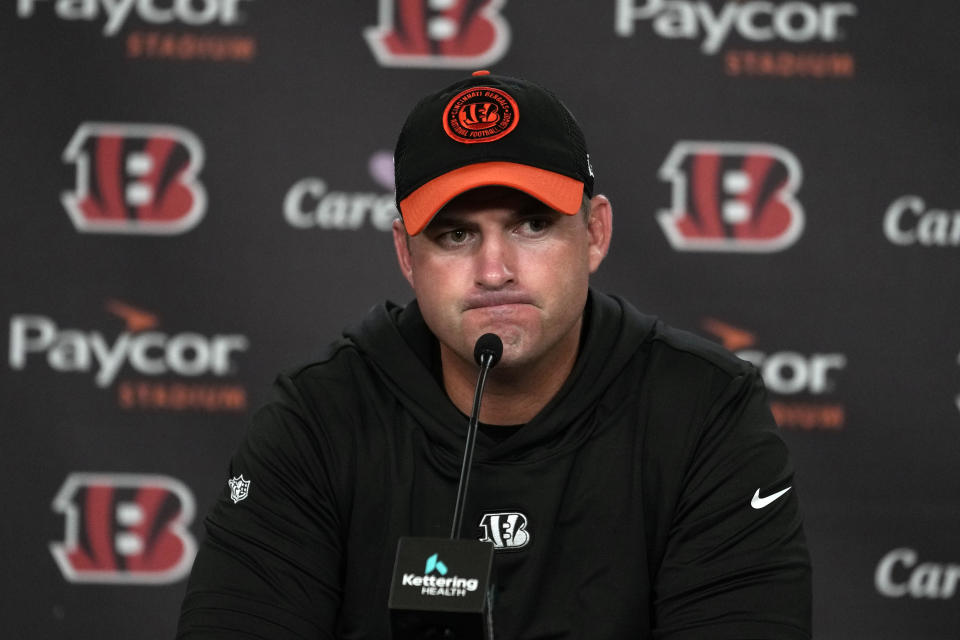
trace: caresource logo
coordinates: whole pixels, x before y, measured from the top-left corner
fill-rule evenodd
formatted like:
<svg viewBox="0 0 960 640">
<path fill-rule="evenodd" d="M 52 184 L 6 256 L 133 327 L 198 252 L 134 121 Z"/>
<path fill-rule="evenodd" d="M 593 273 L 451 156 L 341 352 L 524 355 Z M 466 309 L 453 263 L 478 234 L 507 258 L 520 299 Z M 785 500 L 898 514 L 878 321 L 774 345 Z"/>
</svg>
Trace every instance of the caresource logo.
<svg viewBox="0 0 960 640">
<path fill-rule="evenodd" d="M 457 576 L 446 577 L 449 570 L 436 553 L 427 558 L 423 576 L 408 572 L 402 575 L 401 586 L 420 588 L 422 595 L 445 597 L 465 597 L 468 592 L 476 591 L 479 586 L 479 580 L 475 578 L 461 578 Z"/>
<path fill-rule="evenodd" d="M 57 372 L 89 375 L 98 388 L 108 388 L 118 381 L 120 375 L 128 370 L 147 378 L 173 376 L 181 379 L 176 382 L 125 379 L 119 382 L 116 398 L 121 408 L 184 410 L 233 411 L 246 409 L 246 391 L 242 386 L 197 384 L 191 380 L 201 376 L 225 377 L 238 373 L 233 357 L 249 348 L 247 336 L 239 334 L 216 334 L 208 336 L 192 331 L 171 334 L 156 330 L 160 322 L 155 314 L 116 300 L 107 303 L 107 310 L 125 321 L 126 329 L 112 338 L 99 331 L 60 327 L 53 318 L 38 314 L 18 314 L 11 317 L 9 337 L 9 366 L 17 372 L 30 366 L 46 366 Z"/>
<path fill-rule="evenodd" d="M 960 210 L 951 211 L 929 207 L 921 196 L 914 195 L 906 195 L 897 199 L 888 207 L 883 220 L 883 231 L 890 243 L 900 246 L 944 247 L 960 247 Z"/>
<path fill-rule="evenodd" d="M 64 193 L 60 200 L 78 231 L 89 233 L 170 235 L 186 232 L 198 224 L 206 209 L 206 190 L 196 179 L 204 161 L 203 145 L 193 133 L 183 128 L 165 124 L 85 123 L 78 127 L 63 153 L 63 162 L 76 166 L 76 185 L 74 191 Z"/>
<path fill-rule="evenodd" d="M 941 599 L 953 598 L 960 589 L 960 563 L 933 562 L 929 561 L 921 562 L 917 551 L 910 548 L 897 548 L 887 553 L 879 562 L 875 572 L 874 581 L 877 592 L 888 598 Z"/>
<path fill-rule="evenodd" d="M 327 181 L 319 177 L 305 177 L 293 184 L 284 198 L 283 207 L 284 218 L 289 225 L 298 229 L 344 230 L 361 230 L 366 224 L 380 231 L 390 231 L 393 222 L 399 216 L 395 202 L 392 153 L 385 151 L 377 151 L 371 155 L 367 167 L 372 180 L 382 188 L 381 192 L 366 191 L 344 191 L 331 188 Z"/>
<path fill-rule="evenodd" d="M 847 358 L 843 353 L 833 352 L 804 353 L 797 350 L 765 350 L 756 348 L 757 338 L 754 333 L 714 318 L 707 318 L 701 323 L 704 330 L 720 339 L 724 347 L 732 351 L 739 357 L 752 363 L 759 369 L 766 388 L 774 395 L 770 407 L 778 425 L 784 429 L 811 430 L 839 430 L 845 426 L 845 408 L 843 404 L 828 400 L 835 391 L 839 374 L 846 368 Z"/>
<path fill-rule="evenodd" d="M 764 0 L 727 0 L 720 5 L 701 0 L 615 0 L 615 33 L 624 39 L 636 35 L 638 23 L 649 21 L 654 34 L 662 39 L 699 41 L 700 52 L 710 57 L 725 50 L 725 72 L 733 76 L 763 76 L 829 78 L 848 78 L 854 76 L 855 58 L 848 52 L 810 50 L 810 44 L 824 44 L 831 48 L 846 38 L 845 27 L 857 14 L 857 6 L 850 2 L 829 2 L 817 3 L 794 1 L 777 3 Z M 761 48 L 734 51 L 728 47 L 731 41 L 752 44 Z M 784 45 L 788 50 L 770 49 Z"/>
<path fill-rule="evenodd" d="M 804 228 L 804 212 L 795 195 L 802 182 L 802 169 L 796 157 L 785 148 L 767 143 L 680 141 L 675 144 L 659 170 L 660 179 L 672 184 L 672 202 L 670 210 L 661 210 L 656 216 L 670 244 L 678 251 L 698 251 L 760 253 L 782 251 L 796 242 Z"/>
<path fill-rule="evenodd" d="M 163 475 L 76 472 L 68 475 L 51 505 L 53 510 L 65 517 L 64 541 L 49 544 L 49 549 L 65 579 L 77 583 L 148 584 L 156 585 L 174 582 L 186 576 L 196 555 L 196 542 L 187 529 L 195 515 L 195 500 L 189 489 L 179 480 Z"/>
<path fill-rule="evenodd" d="M 378 63 L 383 66 L 392 67 L 475 69 L 499 61 L 507 51 L 510 41 L 510 29 L 500 12 L 506 0 L 380 0 L 378 25 L 365 29 L 364 34 Z"/>
</svg>

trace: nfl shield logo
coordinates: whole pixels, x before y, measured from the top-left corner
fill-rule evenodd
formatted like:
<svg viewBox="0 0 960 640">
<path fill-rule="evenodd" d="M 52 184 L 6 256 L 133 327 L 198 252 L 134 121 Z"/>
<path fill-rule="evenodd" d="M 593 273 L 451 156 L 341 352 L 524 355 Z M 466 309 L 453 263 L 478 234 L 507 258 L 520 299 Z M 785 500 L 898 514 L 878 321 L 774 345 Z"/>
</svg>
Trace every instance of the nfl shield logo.
<svg viewBox="0 0 960 640">
<path fill-rule="evenodd" d="M 237 503 L 248 496 L 250 481 L 244 479 L 242 474 L 235 478 L 231 478 L 228 482 L 231 492 L 230 496 L 234 503 Z"/>
</svg>

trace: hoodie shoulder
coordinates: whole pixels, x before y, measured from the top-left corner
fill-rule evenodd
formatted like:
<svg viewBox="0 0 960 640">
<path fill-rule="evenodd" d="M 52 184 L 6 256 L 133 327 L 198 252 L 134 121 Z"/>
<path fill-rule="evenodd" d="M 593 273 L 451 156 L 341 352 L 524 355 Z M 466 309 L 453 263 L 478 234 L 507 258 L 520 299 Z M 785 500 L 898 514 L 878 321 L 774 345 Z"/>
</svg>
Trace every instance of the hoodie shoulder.
<svg viewBox="0 0 960 640">
<path fill-rule="evenodd" d="M 594 318 L 607 318 L 605 325 L 598 323 L 602 332 L 612 331 L 617 326 L 623 337 L 616 345 L 615 350 L 632 349 L 632 345 L 638 345 L 652 361 L 676 362 L 681 359 L 696 369 L 697 365 L 705 371 L 712 371 L 734 377 L 749 373 L 755 368 L 717 343 L 687 331 L 670 326 L 655 316 L 644 314 L 623 298 L 594 293 L 595 305 Z"/>
<path fill-rule="evenodd" d="M 371 308 L 360 321 L 353 326 L 346 328 L 340 337 L 324 346 L 312 360 L 289 367 L 279 374 L 279 380 L 287 380 L 299 387 L 312 385 L 317 382 L 327 383 L 338 380 L 350 380 L 360 371 L 369 372 L 372 366 L 370 359 L 371 355 L 376 355 L 376 349 L 380 348 L 391 352 L 396 351 L 396 318 L 404 309 L 392 303 L 388 302 Z M 374 345 L 366 344 L 372 341 L 380 341 Z"/>
<path fill-rule="evenodd" d="M 708 367 L 718 369 L 732 377 L 743 375 L 753 371 L 753 365 L 737 356 L 717 343 L 685 330 L 676 328 L 657 321 L 649 336 L 653 349 L 667 350 L 700 361 Z"/>
<path fill-rule="evenodd" d="M 292 409 L 309 423 L 314 423 L 322 416 L 334 412 L 346 415 L 355 410 L 359 395 L 355 390 L 370 385 L 371 370 L 362 353 L 349 339 L 341 338 L 328 345 L 314 360 L 284 369 L 277 375 L 273 386 L 272 401 Z"/>
</svg>

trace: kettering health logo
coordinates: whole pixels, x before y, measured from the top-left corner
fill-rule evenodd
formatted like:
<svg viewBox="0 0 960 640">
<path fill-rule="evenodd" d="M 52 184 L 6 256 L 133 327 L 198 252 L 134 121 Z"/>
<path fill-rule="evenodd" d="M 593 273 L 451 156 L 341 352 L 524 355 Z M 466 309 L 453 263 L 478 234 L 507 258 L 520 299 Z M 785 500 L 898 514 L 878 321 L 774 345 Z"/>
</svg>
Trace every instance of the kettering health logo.
<svg viewBox="0 0 960 640">
<path fill-rule="evenodd" d="M 479 586 L 479 580 L 475 578 L 463 578 L 456 576 L 446 577 L 449 569 L 439 558 L 437 552 L 427 558 L 423 575 L 419 576 L 413 573 L 405 573 L 402 578 L 401 586 L 420 587 L 422 595 L 449 597 L 465 597 L 468 591 L 472 592 L 477 590 Z"/>
<path fill-rule="evenodd" d="M 424 574 L 430 574 L 435 570 L 443 576 L 447 574 L 448 570 L 445 564 L 438 559 L 438 554 L 435 553 L 427 559 Z"/>
</svg>

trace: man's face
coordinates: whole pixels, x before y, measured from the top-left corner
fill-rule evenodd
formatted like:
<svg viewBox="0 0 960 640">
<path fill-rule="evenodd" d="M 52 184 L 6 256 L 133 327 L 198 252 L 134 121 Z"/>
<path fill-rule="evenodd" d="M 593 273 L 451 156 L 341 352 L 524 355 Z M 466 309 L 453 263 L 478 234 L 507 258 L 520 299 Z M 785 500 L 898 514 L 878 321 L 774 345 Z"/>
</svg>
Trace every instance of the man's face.
<svg viewBox="0 0 960 640">
<path fill-rule="evenodd" d="M 609 203 L 601 195 L 588 224 L 581 213 L 572 216 L 557 212 L 522 192 L 502 187 L 486 187 L 464 193 L 442 209 L 422 233 L 408 238 L 399 222 L 394 225 L 394 238 L 401 269 L 414 289 L 423 317 L 440 342 L 442 348 L 472 363 L 475 341 L 486 332 L 499 334 L 505 346 L 499 369 L 535 364 L 554 348 L 577 348 L 589 274 L 596 270 L 608 249 L 610 230 Z"/>
</svg>

